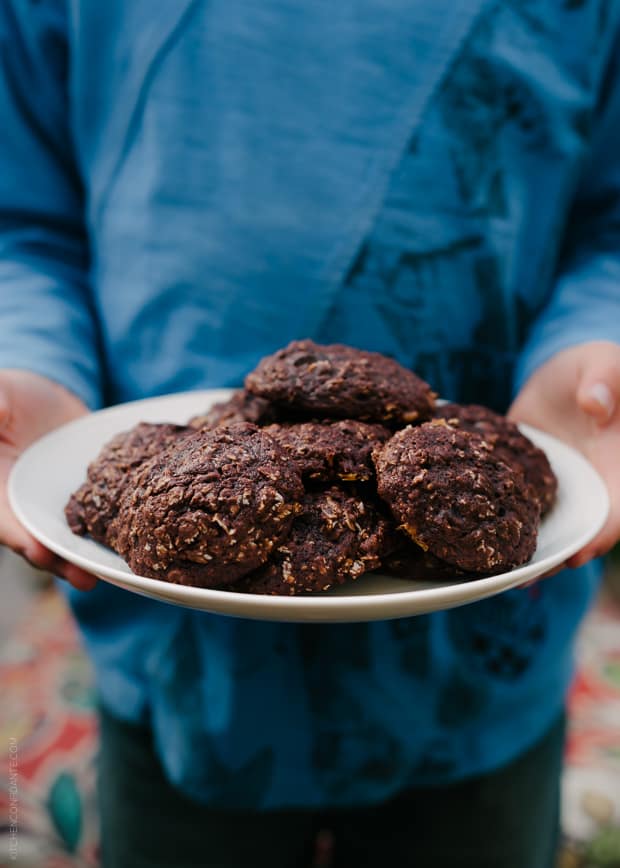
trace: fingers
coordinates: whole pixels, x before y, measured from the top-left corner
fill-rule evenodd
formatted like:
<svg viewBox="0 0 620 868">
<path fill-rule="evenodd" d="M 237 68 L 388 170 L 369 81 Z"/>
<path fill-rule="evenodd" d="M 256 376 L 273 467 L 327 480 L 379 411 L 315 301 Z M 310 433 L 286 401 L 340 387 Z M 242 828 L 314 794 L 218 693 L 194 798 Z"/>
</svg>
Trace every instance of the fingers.
<svg viewBox="0 0 620 868">
<path fill-rule="evenodd" d="M 74 565 L 55 555 L 33 538 L 29 538 L 26 550 L 23 554 L 32 566 L 46 571 L 69 582 L 77 590 L 85 591 L 92 590 L 97 584 L 97 578 Z"/>
<path fill-rule="evenodd" d="M 589 353 L 582 366 L 577 386 L 577 404 L 586 414 L 590 416 L 601 426 L 608 425 L 617 413 L 620 402 L 620 353 L 617 345 L 601 343 L 596 346 L 596 351 Z"/>
<path fill-rule="evenodd" d="M 572 568 L 577 568 L 583 566 L 597 556 L 596 551 L 592 546 L 587 546 L 568 560 L 566 565 Z"/>
<path fill-rule="evenodd" d="M 576 568 L 584 565 L 595 558 L 601 557 L 608 553 L 615 544 L 617 536 L 617 532 L 607 531 L 604 530 L 598 537 L 578 552 L 567 561 L 567 567 Z"/>
<path fill-rule="evenodd" d="M 77 566 L 61 559 L 58 559 L 56 568 L 54 574 L 66 580 L 76 589 L 82 591 L 89 591 L 95 588 L 98 582 L 96 577 L 86 572 Z"/>
<path fill-rule="evenodd" d="M 97 583 L 97 578 L 57 556 L 25 531 L 12 515 L 7 517 L 5 513 L 3 522 L 2 533 L 3 544 L 28 561 L 35 569 L 39 569 L 65 579 L 76 589 L 85 591 L 93 589 Z"/>
<path fill-rule="evenodd" d="M 620 445 L 620 347 L 612 343 L 600 342 L 594 344 L 580 365 L 576 394 L 577 406 L 597 424 L 585 444 L 584 452 L 606 482 L 610 497 L 610 513 L 604 528 L 596 537 L 568 561 L 568 566 L 574 568 L 581 566 L 593 559 L 604 555 L 614 546 L 620 537 L 620 475 L 618 461 Z"/>
<path fill-rule="evenodd" d="M 85 591 L 91 590 L 96 586 L 98 579 L 75 565 L 70 563 L 55 555 L 30 536 L 22 549 L 12 549 L 22 556 L 36 569 L 40 569 L 66 580 L 78 590 Z"/>
<path fill-rule="evenodd" d="M 79 400 L 61 387 L 37 375 L 22 371 L 1 371 L 0 376 L 0 545 L 6 546 L 24 558 L 34 567 L 64 578 L 79 590 L 89 590 L 96 585 L 98 579 L 58 557 L 30 535 L 21 525 L 11 510 L 7 493 L 7 481 L 16 458 L 23 447 L 54 426 L 84 413 L 86 409 Z"/>
<path fill-rule="evenodd" d="M 591 560 L 606 555 L 614 546 L 620 537 L 620 494 L 615 483 L 615 478 L 610 487 L 610 512 L 604 527 L 597 536 L 567 561 L 567 565 L 572 568 L 576 568 L 582 566 Z"/>
<path fill-rule="evenodd" d="M 17 520 L 13 514 L 8 503 L 5 490 L 0 488 L 0 544 L 9 548 L 29 562 L 34 568 L 43 570 L 66 579 L 73 586 L 79 590 L 91 590 L 97 583 L 97 579 L 74 565 L 67 562 L 49 550 L 27 532 Z"/>
<path fill-rule="evenodd" d="M 526 589 L 530 588 L 536 585 L 541 581 L 552 577 L 564 570 L 569 565 L 568 562 L 564 562 L 533 579 L 529 580 L 518 586 L 519 588 Z"/>
<path fill-rule="evenodd" d="M 78 567 L 60 558 L 32 538 L 26 535 L 24 540 L 14 546 L 9 546 L 15 553 L 21 556 L 35 569 L 39 569 L 65 579 L 75 588 L 82 591 L 92 590 L 97 584 L 97 578 Z"/>
<path fill-rule="evenodd" d="M 577 401 L 582 410 L 589 415 L 601 426 L 608 424 L 614 416 L 617 405 L 617 400 L 616 396 L 610 387 L 603 380 L 599 379 L 594 382 L 581 384 L 577 393 Z"/>
<path fill-rule="evenodd" d="M 34 566 L 40 569 L 49 570 L 53 564 L 55 556 L 37 541 L 27 533 L 10 511 L 4 497 L 0 497 L 0 543 L 26 559 Z"/>
</svg>

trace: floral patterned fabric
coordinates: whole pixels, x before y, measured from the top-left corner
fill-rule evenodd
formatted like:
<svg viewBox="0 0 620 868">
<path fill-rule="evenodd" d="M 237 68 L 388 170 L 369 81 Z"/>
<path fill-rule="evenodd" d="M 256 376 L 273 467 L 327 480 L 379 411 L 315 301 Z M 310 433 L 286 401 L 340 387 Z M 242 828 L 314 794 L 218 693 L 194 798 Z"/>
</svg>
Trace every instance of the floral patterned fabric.
<svg viewBox="0 0 620 868">
<path fill-rule="evenodd" d="M 0 862 L 0 866 L 15 864 L 23 868 L 91 868 L 98 864 L 97 851 L 98 835 L 95 799 L 95 764 L 97 737 L 95 702 L 90 665 L 80 647 L 76 629 L 63 599 L 55 589 L 42 592 L 26 618 L 0 650 Z"/>
<path fill-rule="evenodd" d="M 620 601 L 605 595 L 588 617 L 581 631 L 578 648 L 579 667 L 570 698 L 570 718 L 565 771 L 563 781 L 563 805 L 562 820 L 565 838 L 559 861 L 559 868 L 620 868 Z"/>
<path fill-rule="evenodd" d="M 78 634 L 62 597 L 54 589 L 42 593 L 27 618 L 0 650 L 0 866 L 16 864 L 26 868 L 95 868 L 98 863 L 98 834 L 95 795 L 95 765 L 97 730 L 91 668 L 79 644 Z M 578 650 L 579 666 L 570 699 L 570 721 L 563 789 L 563 841 L 557 868 L 620 868 L 620 603 L 604 595 L 583 624 Z M 16 817 L 16 835 L 10 827 L 8 817 Z M 18 854 L 14 863 L 9 860 L 12 853 Z"/>
</svg>

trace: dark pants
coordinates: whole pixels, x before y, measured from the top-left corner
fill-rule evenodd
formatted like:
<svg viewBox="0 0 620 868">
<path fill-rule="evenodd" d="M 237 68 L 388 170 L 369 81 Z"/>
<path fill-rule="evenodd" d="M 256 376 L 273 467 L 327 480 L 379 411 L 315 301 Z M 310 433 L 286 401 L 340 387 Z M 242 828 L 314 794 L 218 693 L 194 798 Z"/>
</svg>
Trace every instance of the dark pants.
<svg viewBox="0 0 620 868">
<path fill-rule="evenodd" d="M 100 770 L 100 792 L 104 868 L 308 868 L 314 864 L 344 868 L 546 868 L 553 866 L 558 827 L 559 784 L 564 740 L 564 720 L 559 721 L 526 755 L 494 773 L 446 787 L 414 789 L 385 804 L 368 808 L 319 812 L 299 810 L 274 811 L 257 814 L 210 809 L 186 798 L 169 784 L 154 753 L 148 729 L 123 723 L 104 712 L 101 718 L 102 746 Z M 331 855 L 316 855 L 317 833 L 329 829 Z"/>
</svg>

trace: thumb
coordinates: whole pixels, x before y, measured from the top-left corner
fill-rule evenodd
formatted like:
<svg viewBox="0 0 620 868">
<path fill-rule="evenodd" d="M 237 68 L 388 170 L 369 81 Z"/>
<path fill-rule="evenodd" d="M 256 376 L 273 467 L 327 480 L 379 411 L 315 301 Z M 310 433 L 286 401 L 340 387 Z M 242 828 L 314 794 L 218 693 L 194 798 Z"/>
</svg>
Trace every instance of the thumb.
<svg viewBox="0 0 620 868">
<path fill-rule="evenodd" d="M 618 359 L 618 348 L 614 346 L 614 352 L 601 349 L 585 363 L 578 381 L 576 398 L 578 406 L 588 415 L 601 426 L 607 425 L 612 419 L 618 410 L 620 399 L 620 365 Z"/>
</svg>

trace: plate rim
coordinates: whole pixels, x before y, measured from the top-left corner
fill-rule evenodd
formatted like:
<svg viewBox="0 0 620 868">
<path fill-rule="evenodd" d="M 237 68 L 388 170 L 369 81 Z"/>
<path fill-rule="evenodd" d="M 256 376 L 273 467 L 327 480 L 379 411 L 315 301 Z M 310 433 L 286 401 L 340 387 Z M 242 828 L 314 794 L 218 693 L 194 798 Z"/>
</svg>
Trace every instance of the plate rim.
<svg viewBox="0 0 620 868">
<path fill-rule="evenodd" d="M 557 567 L 596 536 L 607 520 L 610 504 L 607 486 L 598 472 L 581 452 L 553 435 L 529 425 L 519 423 L 519 427 L 526 435 L 551 442 L 585 469 L 599 490 L 601 508 L 597 519 L 558 553 L 551 553 L 534 564 L 528 563 L 498 575 L 469 580 L 442 582 L 432 587 L 385 592 L 296 596 L 275 596 L 180 585 L 127 572 L 122 569 L 105 565 L 94 568 L 93 559 L 75 552 L 40 529 L 22 507 L 19 489 L 21 476 L 33 456 L 44 450 L 48 441 L 60 439 L 68 429 L 77 429 L 96 418 L 125 415 L 130 409 L 159 406 L 163 402 L 181 404 L 190 399 L 214 402 L 227 398 L 234 388 L 192 390 L 140 399 L 111 406 L 88 414 L 55 429 L 37 440 L 21 453 L 10 472 L 7 489 L 10 506 L 20 523 L 39 541 L 57 555 L 108 582 L 144 596 L 204 611 L 260 620 L 299 621 L 370 621 L 412 616 L 426 612 L 442 610 L 484 599 L 541 576 Z M 430 598 L 433 608 L 423 608 Z"/>
</svg>

